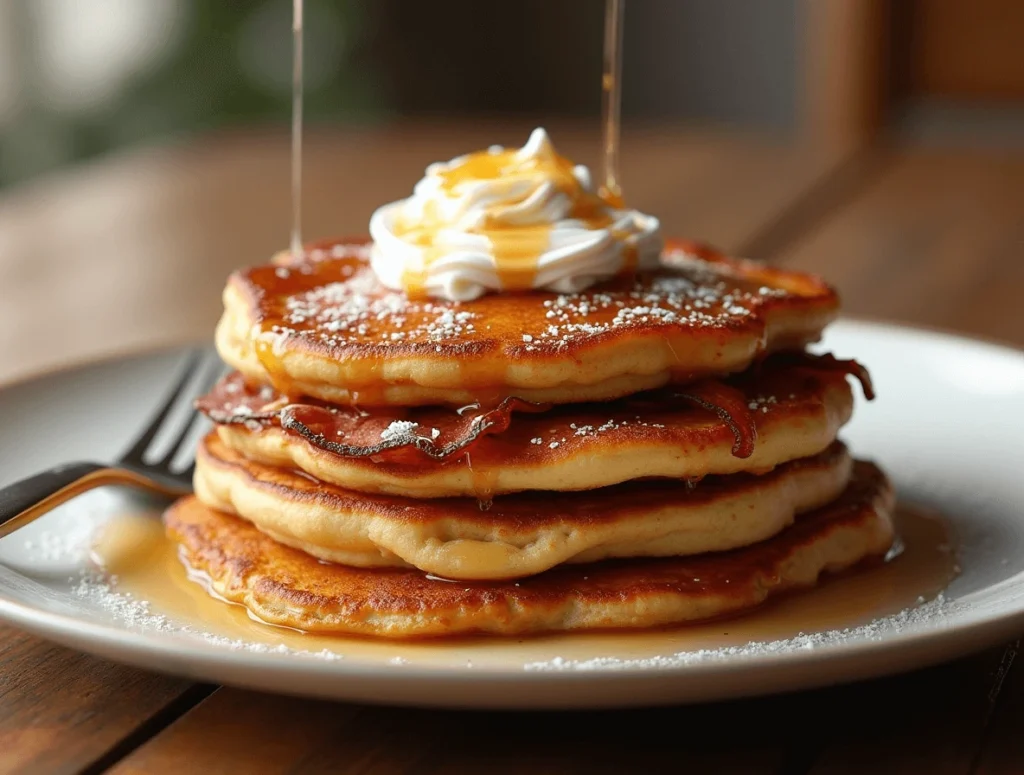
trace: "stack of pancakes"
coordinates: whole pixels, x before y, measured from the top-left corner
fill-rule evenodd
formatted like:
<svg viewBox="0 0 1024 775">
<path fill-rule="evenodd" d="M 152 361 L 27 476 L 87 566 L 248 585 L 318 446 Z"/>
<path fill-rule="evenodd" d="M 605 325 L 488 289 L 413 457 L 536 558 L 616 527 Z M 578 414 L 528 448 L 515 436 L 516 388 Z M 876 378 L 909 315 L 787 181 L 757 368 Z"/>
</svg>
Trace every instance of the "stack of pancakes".
<svg viewBox="0 0 1024 775">
<path fill-rule="evenodd" d="M 699 245 L 670 241 L 659 270 L 568 295 L 541 292 L 495 294 L 471 302 L 417 301 L 382 286 L 368 265 L 364 244 L 320 244 L 297 260 L 285 255 L 230 277 L 216 340 L 220 356 L 235 369 L 198 405 L 217 424 L 196 455 L 195 495 L 174 504 L 165 519 L 186 563 L 222 597 L 245 605 L 262 620 L 305 630 L 398 637 L 478 632 L 513 633 L 574 629 L 650 627 L 730 614 L 759 604 L 771 593 L 815 584 L 821 574 L 885 555 L 893 542 L 891 487 L 875 465 L 854 461 L 836 435 L 853 413 L 852 373 L 871 397 L 866 372 L 854 362 L 804 352 L 838 312 L 835 291 L 816 278 L 722 256 Z"/>
</svg>

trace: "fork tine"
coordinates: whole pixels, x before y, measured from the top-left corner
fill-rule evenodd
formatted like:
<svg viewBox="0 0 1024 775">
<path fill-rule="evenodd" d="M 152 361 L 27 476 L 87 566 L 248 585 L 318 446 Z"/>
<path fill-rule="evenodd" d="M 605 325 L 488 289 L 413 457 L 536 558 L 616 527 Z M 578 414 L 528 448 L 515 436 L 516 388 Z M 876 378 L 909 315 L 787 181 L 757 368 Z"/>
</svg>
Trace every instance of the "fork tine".
<svg viewBox="0 0 1024 775">
<path fill-rule="evenodd" d="M 142 462 L 143 454 L 157 434 L 162 424 L 176 403 L 181 393 L 195 374 L 201 355 L 199 351 L 193 350 L 186 361 L 186 365 L 177 382 L 167 395 L 164 402 L 151 419 L 148 425 L 132 446 L 121 458 L 124 461 Z"/>
<path fill-rule="evenodd" d="M 194 412 L 183 425 L 179 433 L 171 442 L 167 452 L 157 464 L 168 469 L 184 441 L 189 438 L 192 430 L 201 419 L 199 412 Z M 203 370 L 202 376 L 193 393 L 197 396 L 207 392 L 224 372 L 225 368 L 222 362 L 214 354 L 214 358 L 208 358 L 209 362 Z"/>
</svg>

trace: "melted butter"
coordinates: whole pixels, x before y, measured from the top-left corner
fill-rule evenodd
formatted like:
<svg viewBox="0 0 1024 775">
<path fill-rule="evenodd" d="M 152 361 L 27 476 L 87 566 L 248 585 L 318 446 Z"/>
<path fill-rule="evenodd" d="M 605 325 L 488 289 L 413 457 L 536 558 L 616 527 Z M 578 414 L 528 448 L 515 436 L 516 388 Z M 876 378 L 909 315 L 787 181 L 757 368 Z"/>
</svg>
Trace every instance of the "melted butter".
<svg viewBox="0 0 1024 775">
<path fill-rule="evenodd" d="M 117 578 L 116 589 L 150 603 L 150 610 L 201 632 L 270 648 L 282 646 L 301 651 L 331 651 L 353 659 L 384 663 L 397 660 L 413 665 L 430 666 L 505 666 L 562 658 L 580 660 L 599 658 L 642 659 L 688 651 L 738 646 L 861 625 L 935 598 L 956 575 L 956 562 L 946 524 L 936 514 L 903 506 L 896 517 L 904 551 L 887 562 L 877 562 L 824 580 L 818 587 L 777 599 L 749 613 L 732 618 L 684 626 L 632 632 L 602 632 L 548 635 L 523 638 L 480 637 L 396 642 L 352 637 L 313 635 L 256 621 L 242 606 L 221 601 L 207 593 L 202 575 L 188 572 L 178 558 L 176 547 L 164 534 L 161 522 L 151 513 L 126 514 L 111 522 L 98 538 L 93 559 Z"/>
</svg>

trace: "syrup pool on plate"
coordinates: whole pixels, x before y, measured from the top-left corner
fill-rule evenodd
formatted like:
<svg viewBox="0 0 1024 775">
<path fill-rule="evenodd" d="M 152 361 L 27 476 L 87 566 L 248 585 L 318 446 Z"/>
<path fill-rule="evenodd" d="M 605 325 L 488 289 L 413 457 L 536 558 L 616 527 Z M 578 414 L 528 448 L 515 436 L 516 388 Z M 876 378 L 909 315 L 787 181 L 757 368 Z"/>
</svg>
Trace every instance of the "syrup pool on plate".
<svg viewBox="0 0 1024 775">
<path fill-rule="evenodd" d="M 956 575 L 956 559 L 949 530 L 940 515 L 902 504 L 895 517 L 901 550 L 884 562 L 875 562 L 834 577 L 826 575 L 818 587 L 770 601 L 752 612 L 726 619 L 662 629 L 592 633 L 568 633 L 511 638 L 485 637 L 406 641 L 315 635 L 258 622 L 244 608 L 208 594 L 200 577 L 190 575 L 178 557 L 176 545 L 166 537 L 156 510 L 120 514 L 107 523 L 96 537 L 92 554 L 94 562 L 105 572 L 113 590 L 126 601 L 145 601 L 150 614 L 166 616 L 169 623 L 213 641 L 261 650 L 284 649 L 367 660 L 429 666 L 471 664 L 476 667 L 507 666 L 510 660 L 528 665 L 568 659 L 578 662 L 593 660 L 631 661 L 674 656 L 684 662 L 687 655 L 802 638 L 811 643 L 839 636 L 833 632 L 864 626 L 933 601 Z"/>
</svg>

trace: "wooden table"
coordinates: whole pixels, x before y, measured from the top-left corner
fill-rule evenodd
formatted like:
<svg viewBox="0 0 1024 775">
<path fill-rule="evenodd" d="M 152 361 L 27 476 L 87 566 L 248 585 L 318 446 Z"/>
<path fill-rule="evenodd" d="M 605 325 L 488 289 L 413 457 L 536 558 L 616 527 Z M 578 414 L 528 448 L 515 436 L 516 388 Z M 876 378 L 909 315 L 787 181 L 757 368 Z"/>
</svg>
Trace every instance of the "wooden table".
<svg viewBox="0 0 1024 775">
<path fill-rule="evenodd" d="M 190 683 L 90 658 L 0 626 L 0 772 L 144 772 L 273 773 L 319 771 L 350 773 L 658 772 L 843 773 L 849 772 L 1010 773 L 1024 772 L 1024 668 L 1015 664 L 1019 641 L 947 665 L 889 679 L 787 696 L 705 706 L 636 711 L 547 714 L 438 712 L 331 704 Z M 623 163 L 629 200 L 662 218 L 668 233 L 699 237 L 734 252 L 824 274 L 839 286 L 848 313 L 940 327 L 1024 346 L 1024 156 L 992 151 L 897 148 L 847 155 L 812 151 L 748 137 L 663 129 L 627 130 Z M 0 379 L 4 382 L 96 356 L 210 337 L 224 276 L 234 266 L 262 261 L 288 240 L 288 149 L 285 135 L 235 134 L 106 160 L 0 195 Z M 312 135 L 308 146 L 306 232 L 309 237 L 363 232 L 373 206 L 406 194 L 428 162 L 493 142 L 522 142 L 529 126 L 490 125 L 394 127 Z M 593 163 L 598 140 L 590 128 L 554 126 L 554 137 L 568 155 Z"/>
</svg>

